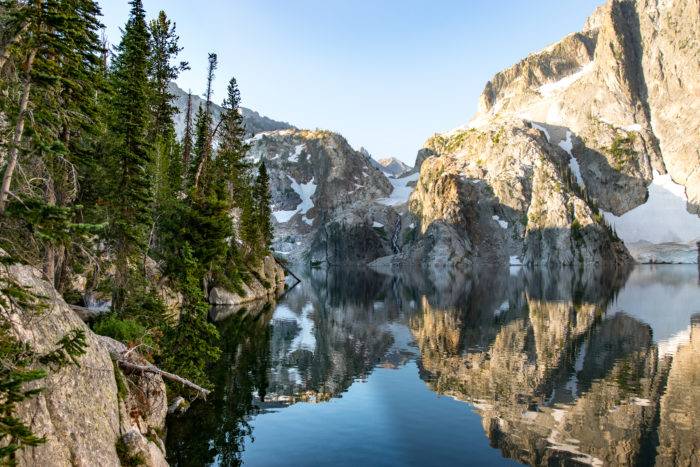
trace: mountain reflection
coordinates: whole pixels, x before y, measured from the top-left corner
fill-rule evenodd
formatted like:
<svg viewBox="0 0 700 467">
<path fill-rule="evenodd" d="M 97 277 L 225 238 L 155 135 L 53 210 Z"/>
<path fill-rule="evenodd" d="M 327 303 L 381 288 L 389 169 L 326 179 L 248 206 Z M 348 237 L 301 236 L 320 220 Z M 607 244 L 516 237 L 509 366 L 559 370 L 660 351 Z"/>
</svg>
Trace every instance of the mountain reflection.
<svg viewBox="0 0 700 467">
<path fill-rule="evenodd" d="M 469 275 L 452 273 L 430 278 L 408 274 L 389 276 L 365 270 L 313 271 L 272 310 L 219 311 L 218 316 L 232 315 L 219 324 L 226 345 L 223 358 L 211 372 L 217 388 L 211 401 L 194 403 L 187 416 L 170 419 L 167 450 L 173 464 L 240 464 L 246 438 L 256 437 L 248 423 L 255 415 L 301 402 L 323 403 L 338 397 L 378 367 L 398 368 L 410 360 L 417 360 L 419 375 L 432 391 L 470 403 L 479 414 L 485 435 L 505 457 L 533 465 L 700 465 L 700 313 L 700 289 L 692 270 L 637 270 L 616 275 L 597 271 L 531 271 L 510 269 L 477 271 Z M 649 311 L 655 284 L 684 298 L 685 306 L 665 297 L 674 314 L 660 319 L 665 310 Z"/>
</svg>

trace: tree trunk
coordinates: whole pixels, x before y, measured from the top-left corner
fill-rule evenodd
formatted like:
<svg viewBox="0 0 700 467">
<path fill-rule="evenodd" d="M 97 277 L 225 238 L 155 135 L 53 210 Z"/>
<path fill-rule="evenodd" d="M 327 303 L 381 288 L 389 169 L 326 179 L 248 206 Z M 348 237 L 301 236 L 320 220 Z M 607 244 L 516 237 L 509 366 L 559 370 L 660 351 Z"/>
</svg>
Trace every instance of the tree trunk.
<svg viewBox="0 0 700 467">
<path fill-rule="evenodd" d="M 55 247 L 49 243 L 46 246 L 44 268 L 44 273 L 46 278 L 52 285 L 56 286 L 56 276 L 55 272 L 56 256 Z M 47 174 L 46 192 L 45 196 L 47 205 L 54 206 L 56 205 L 56 195 L 54 181 L 50 174 Z"/>
<path fill-rule="evenodd" d="M 21 145 L 31 86 L 31 79 L 30 75 L 36 53 L 36 49 L 31 51 L 27 60 L 25 68 L 25 77 L 18 116 L 9 153 L 9 158 L 0 189 L 0 214 L 4 213 L 14 171 L 17 163 L 19 152 L 19 145 Z"/>
<path fill-rule="evenodd" d="M 12 46 L 13 46 L 19 42 L 24 34 L 29 28 L 29 22 L 24 22 L 16 34 L 4 44 L 4 48 L 0 54 L 0 70 L 3 69 L 9 57 Z"/>
</svg>

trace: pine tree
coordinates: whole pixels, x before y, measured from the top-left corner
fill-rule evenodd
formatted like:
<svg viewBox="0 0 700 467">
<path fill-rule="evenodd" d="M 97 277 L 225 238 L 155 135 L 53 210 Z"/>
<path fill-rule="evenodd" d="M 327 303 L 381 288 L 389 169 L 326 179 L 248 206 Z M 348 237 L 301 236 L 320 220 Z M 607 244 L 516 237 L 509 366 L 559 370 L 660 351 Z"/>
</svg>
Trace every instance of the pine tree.
<svg viewBox="0 0 700 467">
<path fill-rule="evenodd" d="M 181 247 L 179 255 L 180 272 L 176 279 L 183 297 L 183 302 L 179 324 L 166 334 L 166 345 L 170 350 L 163 359 L 163 365 L 170 371 L 203 385 L 208 386 L 209 382 L 205 372 L 206 365 L 219 359 L 220 351 L 217 345 L 220 338 L 216 327 L 207 321 L 209 306 L 201 286 L 202 269 L 195 257 L 189 244 L 185 242 Z"/>
<path fill-rule="evenodd" d="M 211 117 L 206 111 L 204 106 L 200 106 L 197 110 L 194 120 L 194 141 L 191 158 L 188 171 L 188 187 L 192 193 L 196 193 L 203 168 L 205 164 L 205 160 L 211 152 L 211 131 L 212 121 Z"/>
<path fill-rule="evenodd" d="M 257 225 L 259 226 L 260 238 L 259 237 L 261 251 L 266 253 L 270 248 L 273 238 L 273 230 L 271 220 L 271 210 L 270 203 L 271 199 L 269 185 L 269 179 L 265 164 L 261 160 L 258 170 L 258 174 L 255 181 L 253 192 L 255 207 L 255 217 Z"/>
<path fill-rule="evenodd" d="M 130 15 L 112 67 L 111 78 L 114 96 L 110 103 L 113 112 L 110 130 L 114 139 L 113 155 L 112 160 L 115 178 L 113 182 L 110 203 L 109 239 L 113 247 L 116 270 L 112 305 L 117 309 L 123 308 L 131 274 L 130 265 L 141 262 L 148 247 L 148 235 L 152 222 L 150 207 L 152 200 L 152 180 L 148 170 L 152 163 L 152 149 L 148 141 L 152 87 L 149 81 L 149 34 L 141 0 L 132 0 Z"/>
<path fill-rule="evenodd" d="M 182 175 L 183 179 L 186 179 L 189 172 L 190 162 L 193 146 L 193 127 L 192 104 L 192 94 L 190 90 L 188 95 L 185 119 L 185 128 L 182 143 Z"/>
<path fill-rule="evenodd" d="M 149 22 L 150 42 L 150 76 L 154 93 L 151 106 L 152 110 L 153 120 L 150 139 L 154 144 L 155 179 L 154 184 L 157 198 L 161 200 L 166 199 L 172 195 L 173 182 L 170 177 L 175 176 L 182 171 L 177 167 L 170 169 L 171 164 L 180 165 L 179 147 L 176 143 L 175 130 L 173 122 L 173 117 L 177 109 L 172 102 L 175 96 L 169 92 L 169 86 L 171 82 L 176 80 L 180 72 L 190 68 L 185 61 L 175 65 L 171 64 L 182 49 L 178 45 L 178 38 L 175 25 L 167 17 L 164 11 L 160 11 L 158 18 Z"/>
<path fill-rule="evenodd" d="M 258 249 L 257 247 L 260 243 L 260 227 L 257 221 L 257 217 L 255 203 L 252 190 L 244 190 L 240 195 L 237 202 L 241 210 L 240 219 L 240 232 L 241 238 L 246 250 L 245 255 L 249 261 L 256 261 Z"/>
<path fill-rule="evenodd" d="M 222 117 L 221 128 L 218 151 L 217 151 L 214 171 L 217 178 L 215 182 L 225 185 L 230 192 L 234 206 L 238 204 L 236 200 L 240 198 L 243 190 L 250 190 L 246 174 L 252 166 L 245 160 L 249 147 L 245 142 L 245 130 L 243 118 L 240 112 L 240 93 L 235 78 L 231 78 L 227 91 L 227 97 L 223 103 L 224 113 Z"/>
<path fill-rule="evenodd" d="M 208 59 L 209 64 L 207 76 L 206 101 L 203 118 L 198 119 L 197 136 L 195 148 L 199 148 L 199 153 L 196 154 L 197 158 L 196 164 L 193 169 L 192 185 L 195 192 L 199 189 L 201 179 L 203 178 L 206 167 L 212 154 L 212 150 L 214 134 L 211 128 L 212 122 L 211 105 L 212 91 L 212 87 L 215 71 L 218 65 L 218 56 L 214 53 L 210 53 Z"/>
<path fill-rule="evenodd" d="M 51 221 L 42 223 L 57 229 L 54 236 L 48 230 L 39 244 L 43 252 L 43 264 L 46 277 L 60 287 L 62 274 L 67 263 L 67 248 L 74 238 L 65 239 L 58 231 L 68 229 L 72 223 L 70 204 L 77 199 L 80 183 L 80 167 L 95 156 L 90 140 L 97 117 L 95 96 L 99 79 L 101 46 L 97 31 L 101 25 L 97 19 L 101 11 L 93 0 L 75 0 L 71 2 L 30 1 L 23 5 L 18 2 L 5 2 L 6 13 L 11 19 L 8 24 L 20 25 L 11 45 L 3 50 L 3 64 L 13 64 L 21 73 L 5 82 L 5 92 L 12 96 L 13 90 L 20 94 L 18 105 L 13 109 L 3 106 L 10 115 L 16 116 L 14 136 L 9 148 L 10 159 L 5 170 L 0 198 L 0 211 L 4 211 L 10 189 L 26 209 L 13 211 L 25 221 L 36 216 L 37 212 L 51 213 Z M 41 186 L 30 183 L 12 188 L 13 171 L 20 157 L 26 158 L 25 164 L 34 168 L 44 182 Z M 25 119 L 27 109 L 31 109 L 31 119 Z M 57 238 L 64 238 L 64 244 L 56 244 Z M 37 210 L 33 213 L 27 211 L 30 206 Z M 57 219 L 63 219 L 64 223 L 59 225 Z"/>
</svg>

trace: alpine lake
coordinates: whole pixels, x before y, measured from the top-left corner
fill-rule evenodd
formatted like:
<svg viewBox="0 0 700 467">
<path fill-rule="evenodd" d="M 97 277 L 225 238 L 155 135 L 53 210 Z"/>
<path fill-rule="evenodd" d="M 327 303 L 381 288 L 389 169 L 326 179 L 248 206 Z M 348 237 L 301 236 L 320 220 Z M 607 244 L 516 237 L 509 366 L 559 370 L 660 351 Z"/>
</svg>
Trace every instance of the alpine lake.
<svg viewBox="0 0 700 467">
<path fill-rule="evenodd" d="M 186 413 L 168 418 L 167 456 L 172 465 L 337 466 L 562 465 L 700 465 L 700 282 L 698 265 L 639 265 L 627 272 L 612 274 L 565 269 L 543 271 L 514 268 L 475 271 L 467 275 L 452 273 L 415 277 L 408 275 L 389 276 L 363 269 L 313 270 L 276 303 L 236 309 L 216 308 L 210 312 L 222 335 L 223 355 L 210 374 L 216 388 L 207 401 L 195 400 Z"/>
</svg>

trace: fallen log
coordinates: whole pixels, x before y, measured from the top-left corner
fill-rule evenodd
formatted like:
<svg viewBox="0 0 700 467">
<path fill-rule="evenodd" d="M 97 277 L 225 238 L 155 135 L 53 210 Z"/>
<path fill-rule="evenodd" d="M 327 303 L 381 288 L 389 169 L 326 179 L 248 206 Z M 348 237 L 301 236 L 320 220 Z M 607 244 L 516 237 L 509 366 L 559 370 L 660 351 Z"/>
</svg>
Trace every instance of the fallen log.
<svg viewBox="0 0 700 467">
<path fill-rule="evenodd" d="M 162 377 L 181 384 L 194 390 L 203 395 L 204 398 L 210 394 L 210 391 L 188 380 L 177 375 L 160 369 L 153 365 L 140 365 L 119 358 L 115 358 L 119 366 L 127 370 L 134 371 L 148 372 L 160 375 Z"/>
<path fill-rule="evenodd" d="M 113 360 L 122 368 L 126 370 L 152 373 L 157 374 L 164 378 L 174 381 L 194 390 L 200 394 L 205 398 L 212 392 L 190 381 L 175 374 L 162 370 L 154 365 L 147 363 L 143 364 L 139 363 L 135 363 L 127 359 L 131 350 L 126 347 L 123 343 L 111 338 L 107 336 L 97 335 L 97 338 L 108 351 Z"/>
</svg>

